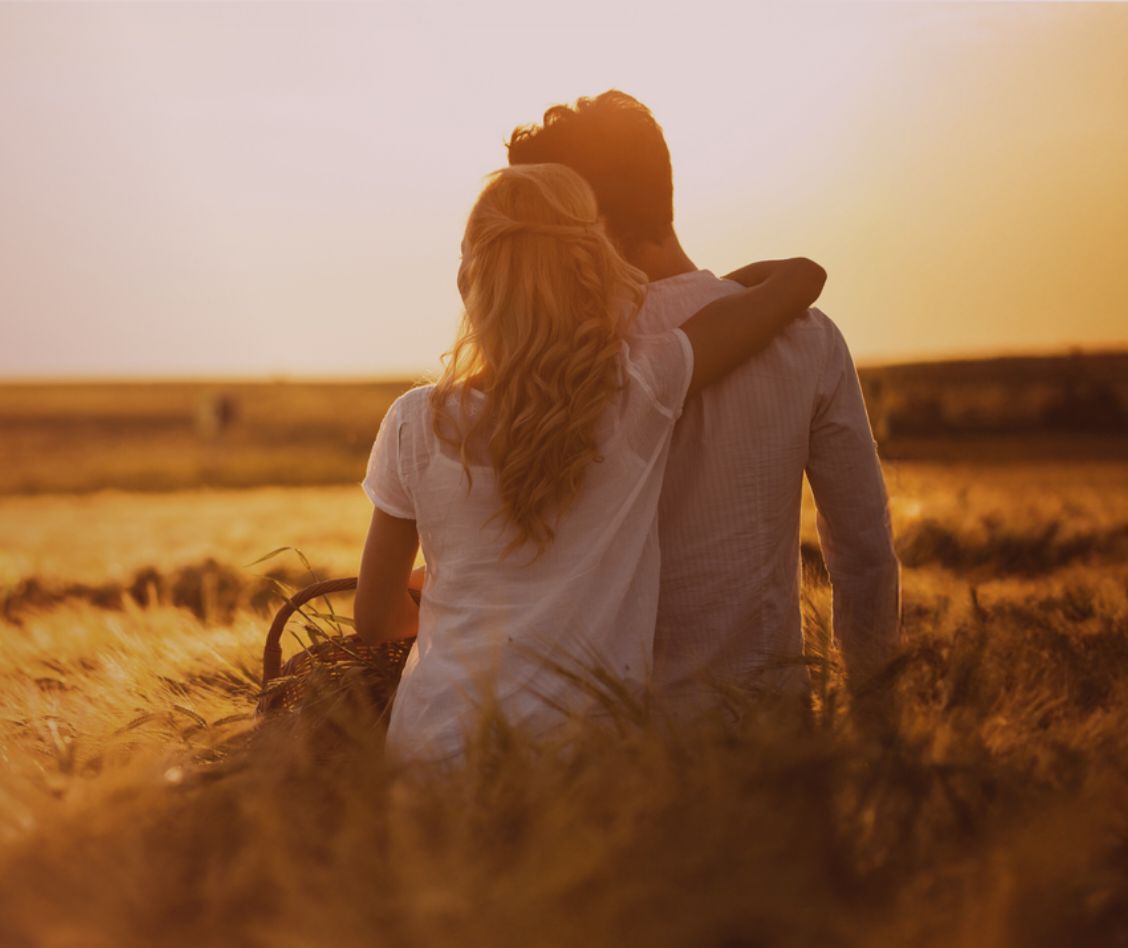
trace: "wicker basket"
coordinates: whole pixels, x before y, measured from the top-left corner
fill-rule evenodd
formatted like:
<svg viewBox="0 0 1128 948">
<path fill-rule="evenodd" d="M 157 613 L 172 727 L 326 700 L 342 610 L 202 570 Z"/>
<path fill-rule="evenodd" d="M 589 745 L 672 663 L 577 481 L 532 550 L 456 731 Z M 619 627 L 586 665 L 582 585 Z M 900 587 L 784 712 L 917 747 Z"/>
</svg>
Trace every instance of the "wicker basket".
<svg viewBox="0 0 1128 948">
<path fill-rule="evenodd" d="M 358 674 L 377 713 L 384 713 L 389 707 L 405 663 L 414 641 L 414 637 L 369 645 L 355 635 L 325 637 L 294 655 L 283 665 L 281 659 L 281 637 L 294 612 L 304 616 L 302 609 L 311 600 L 334 593 L 355 590 L 358 578 L 352 577 L 314 583 L 292 595 L 278 611 L 269 629 L 264 650 L 262 688 L 256 710 L 260 715 L 298 711 L 309 695 L 313 675 L 333 683 Z"/>
</svg>

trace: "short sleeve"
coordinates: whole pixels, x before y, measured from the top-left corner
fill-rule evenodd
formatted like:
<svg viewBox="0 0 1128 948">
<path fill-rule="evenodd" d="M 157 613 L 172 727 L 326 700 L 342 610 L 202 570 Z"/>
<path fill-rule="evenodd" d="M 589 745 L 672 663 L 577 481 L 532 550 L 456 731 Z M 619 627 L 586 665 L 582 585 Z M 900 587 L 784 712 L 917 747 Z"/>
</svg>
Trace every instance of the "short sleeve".
<svg viewBox="0 0 1128 948">
<path fill-rule="evenodd" d="M 679 328 L 658 334 L 634 336 L 628 340 L 628 371 L 640 383 L 663 414 L 675 420 L 681 415 L 693 372 L 694 358 L 692 346 L 685 332 Z"/>
<path fill-rule="evenodd" d="M 381 423 L 368 460 L 366 474 L 362 484 L 365 493 L 374 505 L 392 516 L 404 519 L 416 519 L 414 502 L 402 475 L 400 460 L 401 440 L 401 431 L 403 423 L 402 398 L 396 400 L 386 413 Z"/>
</svg>

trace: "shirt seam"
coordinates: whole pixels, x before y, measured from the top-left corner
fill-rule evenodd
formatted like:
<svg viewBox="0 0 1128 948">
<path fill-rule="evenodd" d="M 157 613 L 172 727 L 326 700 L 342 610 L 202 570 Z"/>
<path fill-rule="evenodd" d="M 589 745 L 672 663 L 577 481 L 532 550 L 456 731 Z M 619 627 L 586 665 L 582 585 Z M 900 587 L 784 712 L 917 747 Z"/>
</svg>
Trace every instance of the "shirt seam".
<svg viewBox="0 0 1128 948">
<path fill-rule="evenodd" d="M 672 331 L 676 334 L 682 350 L 686 370 L 684 384 L 680 390 L 677 410 L 673 417 L 677 419 L 682 413 L 692 379 L 695 361 L 695 354 L 691 343 L 683 329 L 675 326 Z"/>
<path fill-rule="evenodd" d="M 636 367 L 634 360 L 626 359 L 626 369 L 629 374 L 636 379 L 661 414 L 671 420 L 675 421 L 680 417 L 681 411 L 692 374 L 693 350 L 687 336 L 680 327 L 675 327 L 662 333 L 650 334 L 660 336 L 670 333 L 675 335 L 689 369 L 685 383 L 679 392 L 681 405 L 676 409 L 671 409 L 663 403 L 649 382 Z"/>
<path fill-rule="evenodd" d="M 402 416 L 402 405 L 398 405 L 396 417 L 396 472 L 399 479 L 401 488 L 414 507 L 416 500 L 404 474 L 402 466 L 402 457 L 403 451 L 402 434 L 406 422 Z M 415 515 L 413 510 L 411 517 L 413 520 Z"/>
<path fill-rule="evenodd" d="M 637 381 L 649 398 L 659 413 L 668 418 L 675 418 L 673 411 L 666 407 L 661 401 L 648 381 L 633 365 L 628 365 L 627 372 Z"/>
</svg>

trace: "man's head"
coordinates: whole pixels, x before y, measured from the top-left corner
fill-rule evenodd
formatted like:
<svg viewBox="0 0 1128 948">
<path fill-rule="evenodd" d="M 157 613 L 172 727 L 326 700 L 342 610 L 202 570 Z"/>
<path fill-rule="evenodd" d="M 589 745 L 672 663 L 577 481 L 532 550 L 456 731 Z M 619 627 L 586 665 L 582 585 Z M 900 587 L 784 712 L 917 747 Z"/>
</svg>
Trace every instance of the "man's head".
<svg viewBox="0 0 1128 948">
<path fill-rule="evenodd" d="M 661 129 L 648 109 L 634 98 L 618 90 L 610 90 L 594 97 L 581 98 L 573 105 L 556 105 L 545 111 L 543 124 L 518 127 L 512 134 L 507 146 L 510 166 L 551 162 L 567 165 L 584 177 L 593 189 L 610 236 L 627 252 L 645 243 L 661 243 L 672 235 L 673 211 L 672 173 L 669 152 Z"/>
</svg>

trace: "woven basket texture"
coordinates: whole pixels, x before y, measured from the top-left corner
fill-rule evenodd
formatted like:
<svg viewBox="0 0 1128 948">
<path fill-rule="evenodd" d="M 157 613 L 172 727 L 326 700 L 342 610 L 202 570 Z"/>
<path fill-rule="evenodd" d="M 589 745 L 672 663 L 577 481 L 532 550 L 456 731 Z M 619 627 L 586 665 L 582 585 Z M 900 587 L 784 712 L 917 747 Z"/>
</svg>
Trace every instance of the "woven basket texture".
<svg viewBox="0 0 1128 948">
<path fill-rule="evenodd" d="M 280 675 L 266 683 L 258 703 L 258 712 L 263 715 L 280 712 L 294 712 L 300 710 L 315 684 L 320 688 L 342 682 L 346 677 L 358 676 L 377 713 L 387 712 L 414 639 L 410 638 L 371 645 L 364 642 L 355 634 L 336 638 L 324 639 L 297 653 L 283 664 Z"/>
</svg>

